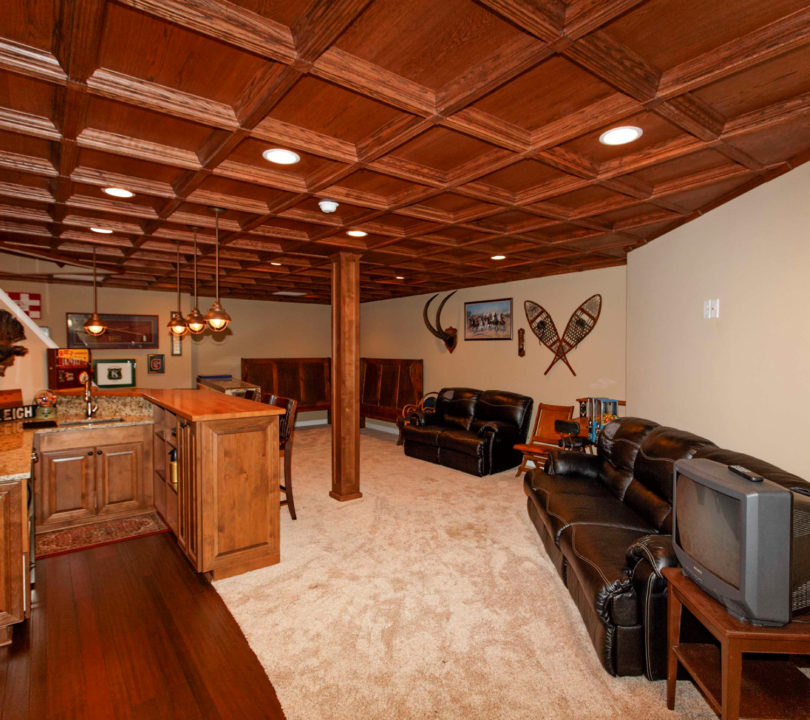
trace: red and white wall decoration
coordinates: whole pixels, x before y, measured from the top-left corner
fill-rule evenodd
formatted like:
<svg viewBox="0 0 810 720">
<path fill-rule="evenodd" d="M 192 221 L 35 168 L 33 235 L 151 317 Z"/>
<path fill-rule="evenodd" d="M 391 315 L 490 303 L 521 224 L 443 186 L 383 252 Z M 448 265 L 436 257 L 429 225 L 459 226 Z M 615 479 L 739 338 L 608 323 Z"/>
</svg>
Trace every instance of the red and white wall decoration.
<svg viewBox="0 0 810 720">
<path fill-rule="evenodd" d="M 16 292 L 10 291 L 7 295 L 32 319 L 42 319 L 41 308 L 41 294 L 37 293 Z"/>
</svg>

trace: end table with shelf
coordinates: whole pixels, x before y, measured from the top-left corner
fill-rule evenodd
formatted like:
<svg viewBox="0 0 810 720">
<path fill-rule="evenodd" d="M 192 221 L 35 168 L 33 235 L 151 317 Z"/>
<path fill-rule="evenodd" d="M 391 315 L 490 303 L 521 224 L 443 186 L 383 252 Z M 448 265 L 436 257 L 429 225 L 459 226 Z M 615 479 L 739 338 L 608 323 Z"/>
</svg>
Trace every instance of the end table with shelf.
<svg viewBox="0 0 810 720">
<path fill-rule="evenodd" d="M 679 664 L 689 673 L 710 706 L 724 720 L 736 720 L 740 717 L 773 718 L 810 718 L 810 680 L 788 659 L 750 657 L 755 654 L 782 655 L 797 655 L 810 654 L 810 624 L 793 622 L 781 627 L 764 627 L 736 619 L 719 603 L 703 591 L 678 568 L 667 568 L 662 571 L 668 582 L 668 658 L 667 707 L 674 710 L 677 673 Z M 681 612 L 684 607 L 712 634 L 719 644 L 680 642 Z"/>
</svg>

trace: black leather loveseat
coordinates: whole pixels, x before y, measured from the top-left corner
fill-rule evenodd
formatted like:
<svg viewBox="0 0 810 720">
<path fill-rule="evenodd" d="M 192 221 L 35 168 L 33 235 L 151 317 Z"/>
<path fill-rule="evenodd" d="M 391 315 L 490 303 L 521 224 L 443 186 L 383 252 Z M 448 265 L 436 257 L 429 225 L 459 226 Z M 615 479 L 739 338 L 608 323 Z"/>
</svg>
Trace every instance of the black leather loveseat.
<svg viewBox="0 0 810 720">
<path fill-rule="evenodd" d="M 666 582 L 660 571 L 665 567 L 678 565 L 671 545 L 673 468 L 676 460 L 700 456 L 726 464 L 740 464 L 783 486 L 802 485 L 804 481 L 756 458 L 716 447 L 712 442 L 696 435 L 638 418 L 622 418 L 605 425 L 597 441 L 597 456 L 553 450 L 544 468 L 525 473 L 524 489 L 528 497 L 528 512 L 549 554 L 578 608 L 605 670 L 614 675 L 645 675 L 652 680 L 666 677 Z"/>
<path fill-rule="evenodd" d="M 414 413 L 403 428 L 404 454 L 480 476 L 498 472 L 517 466 L 522 458 L 521 453 L 514 450 L 513 445 L 526 442 L 533 402 L 530 397 L 509 392 L 492 390 L 482 391 L 469 388 L 444 388 L 439 392 L 434 413 Z"/>
</svg>

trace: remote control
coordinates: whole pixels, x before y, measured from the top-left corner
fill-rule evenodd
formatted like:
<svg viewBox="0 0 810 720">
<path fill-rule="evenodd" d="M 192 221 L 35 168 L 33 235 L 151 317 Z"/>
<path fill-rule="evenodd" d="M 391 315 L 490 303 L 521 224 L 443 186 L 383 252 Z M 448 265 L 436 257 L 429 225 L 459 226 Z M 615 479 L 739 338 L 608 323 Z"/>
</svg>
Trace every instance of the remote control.
<svg viewBox="0 0 810 720">
<path fill-rule="evenodd" d="M 810 488 L 806 487 L 796 486 L 790 486 L 790 490 L 794 492 L 799 493 L 803 495 L 810 496 Z"/>
<path fill-rule="evenodd" d="M 732 472 L 752 482 L 763 482 L 763 477 L 740 465 L 728 465 L 728 469 Z"/>
</svg>

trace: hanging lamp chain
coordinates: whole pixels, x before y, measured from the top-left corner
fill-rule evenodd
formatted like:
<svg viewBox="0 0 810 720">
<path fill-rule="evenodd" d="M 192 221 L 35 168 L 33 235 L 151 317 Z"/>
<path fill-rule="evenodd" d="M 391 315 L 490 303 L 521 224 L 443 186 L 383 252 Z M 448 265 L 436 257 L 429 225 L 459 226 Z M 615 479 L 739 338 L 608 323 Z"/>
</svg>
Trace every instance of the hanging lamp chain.
<svg viewBox="0 0 810 720">
<path fill-rule="evenodd" d="M 218 222 L 220 209 L 215 211 L 215 222 L 216 244 L 216 295 L 218 304 L 220 300 L 219 279 L 219 229 Z"/>
<path fill-rule="evenodd" d="M 193 230 L 194 242 L 194 256 L 193 260 L 194 278 L 194 308 L 198 307 L 197 275 L 197 230 L 196 226 Z"/>
<path fill-rule="evenodd" d="M 96 273 L 96 249 L 97 248 L 93 247 L 93 280 L 94 302 L 94 313 L 98 314 L 97 313 L 97 296 Z"/>
</svg>

